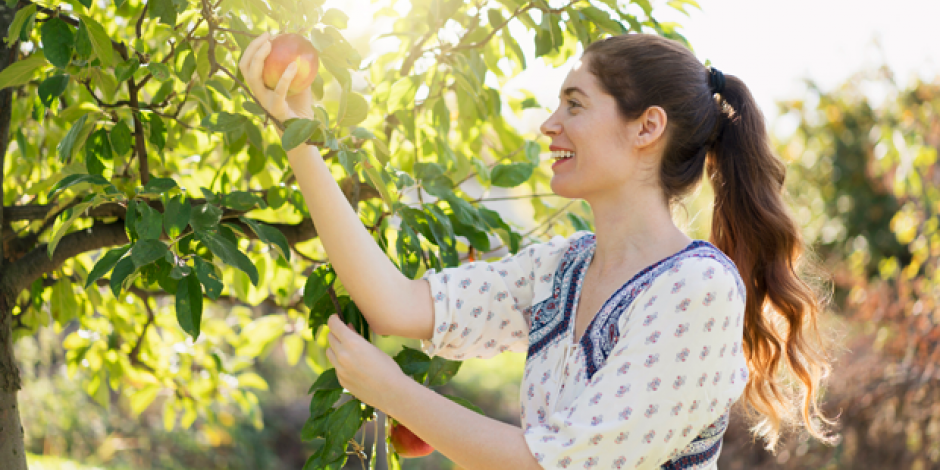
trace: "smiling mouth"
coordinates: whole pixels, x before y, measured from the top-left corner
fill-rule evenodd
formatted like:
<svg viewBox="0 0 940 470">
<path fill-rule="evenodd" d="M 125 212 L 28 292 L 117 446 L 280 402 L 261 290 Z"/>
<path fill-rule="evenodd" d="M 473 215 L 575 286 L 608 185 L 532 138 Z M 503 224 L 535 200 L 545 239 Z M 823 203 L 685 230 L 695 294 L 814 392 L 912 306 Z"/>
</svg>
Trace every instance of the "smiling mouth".
<svg viewBox="0 0 940 470">
<path fill-rule="evenodd" d="M 575 156 L 575 152 L 565 151 L 551 151 L 551 158 L 557 161 L 555 162 L 569 159 Z"/>
</svg>

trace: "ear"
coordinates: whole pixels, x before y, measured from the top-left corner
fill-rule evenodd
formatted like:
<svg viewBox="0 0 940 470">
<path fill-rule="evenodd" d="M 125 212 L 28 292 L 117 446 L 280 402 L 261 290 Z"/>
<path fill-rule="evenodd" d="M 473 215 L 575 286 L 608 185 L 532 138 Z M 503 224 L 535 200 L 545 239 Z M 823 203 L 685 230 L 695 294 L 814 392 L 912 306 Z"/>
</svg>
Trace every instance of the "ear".
<svg viewBox="0 0 940 470">
<path fill-rule="evenodd" d="M 655 145 L 663 140 L 667 123 L 667 116 L 663 108 L 656 106 L 651 106 L 635 121 L 639 124 L 636 142 L 637 147 L 643 148 Z"/>
</svg>

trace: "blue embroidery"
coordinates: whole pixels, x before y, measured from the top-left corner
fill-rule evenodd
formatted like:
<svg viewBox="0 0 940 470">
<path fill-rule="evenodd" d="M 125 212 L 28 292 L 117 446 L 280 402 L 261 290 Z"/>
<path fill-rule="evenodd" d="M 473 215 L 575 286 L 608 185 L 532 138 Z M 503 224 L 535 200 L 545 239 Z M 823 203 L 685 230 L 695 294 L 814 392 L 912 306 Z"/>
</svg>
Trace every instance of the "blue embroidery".
<svg viewBox="0 0 940 470">
<path fill-rule="evenodd" d="M 668 461 L 659 468 L 662 470 L 680 470 L 698 468 L 717 459 L 717 457 L 722 445 L 723 436 L 728 426 L 728 413 L 725 413 L 717 420 L 712 424 L 704 429 L 687 447 L 680 452 L 678 456 Z"/>
<path fill-rule="evenodd" d="M 588 326 L 586 333 L 580 340 L 584 353 L 587 377 L 589 381 L 603 365 L 619 339 L 619 325 L 621 314 L 628 310 L 634 299 L 647 290 L 660 275 L 672 269 L 677 269 L 683 260 L 691 258 L 709 258 L 718 261 L 724 269 L 734 274 L 739 295 L 744 298 L 744 286 L 732 261 L 707 241 L 696 240 L 679 252 L 645 268 L 624 284 L 607 300 Z M 571 243 L 554 275 L 552 296 L 532 306 L 532 322 L 529 335 L 530 343 L 527 357 L 535 356 L 546 347 L 554 343 L 567 333 L 575 302 L 578 298 L 584 273 L 592 258 L 596 247 L 594 234 L 586 234 Z"/>
</svg>

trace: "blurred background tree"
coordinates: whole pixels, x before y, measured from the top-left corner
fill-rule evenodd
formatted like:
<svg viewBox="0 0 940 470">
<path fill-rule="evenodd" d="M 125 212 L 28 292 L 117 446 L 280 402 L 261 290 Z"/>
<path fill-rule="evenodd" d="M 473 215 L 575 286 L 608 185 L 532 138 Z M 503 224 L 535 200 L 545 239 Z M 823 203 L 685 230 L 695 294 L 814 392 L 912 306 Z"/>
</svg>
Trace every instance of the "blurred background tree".
<svg viewBox="0 0 940 470">
<path fill-rule="evenodd" d="M 830 416 L 840 416 L 842 439 L 836 447 L 824 447 L 797 435 L 774 457 L 752 446 L 739 420 L 726 442 L 721 467 L 725 469 L 776 468 L 928 469 L 940 467 L 940 304 L 940 168 L 936 159 L 940 145 L 940 80 L 900 87 L 887 67 L 856 74 L 835 90 L 823 91 L 810 82 L 805 98 L 779 103 L 782 119 L 798 121 L 795 132 L 778 143 L 779 152 L 788 162 L 790 170 L 788 184 L 792 205 L 818 258 L 833 280 L 833 330 L 843 344 L 824 400 Z"/>
</svg>

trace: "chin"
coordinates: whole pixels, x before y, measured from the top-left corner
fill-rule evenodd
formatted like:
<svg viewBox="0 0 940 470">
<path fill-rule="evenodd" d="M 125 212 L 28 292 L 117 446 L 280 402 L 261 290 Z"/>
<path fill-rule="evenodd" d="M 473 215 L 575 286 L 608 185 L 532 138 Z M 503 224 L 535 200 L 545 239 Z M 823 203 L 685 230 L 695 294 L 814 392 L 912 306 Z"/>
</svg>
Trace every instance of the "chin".
<svg viewBox="0 0 940 470">
<path fill-rule="evenodd" d="M 584 191 L 583 185 L 569 177 L 554 175 L 550 181 L 550 188 L 556 195 L 570 199 L 583 199 L 586 191 Z"/>
</svg>

